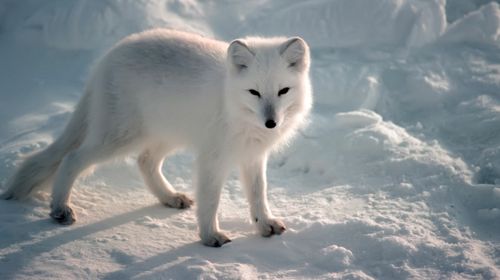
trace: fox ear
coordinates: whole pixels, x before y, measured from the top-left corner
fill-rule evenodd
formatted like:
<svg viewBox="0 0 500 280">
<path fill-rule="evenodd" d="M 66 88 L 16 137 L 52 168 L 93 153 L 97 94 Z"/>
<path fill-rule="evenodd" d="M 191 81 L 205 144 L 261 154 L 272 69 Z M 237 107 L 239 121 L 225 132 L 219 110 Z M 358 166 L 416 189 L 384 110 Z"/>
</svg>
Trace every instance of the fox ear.
<svg viewBox="0 0 500 280">
<path fill-rule="evenodd" d="M 239 39 L 231 42 L 228 48 L 228 59 L 231 65 L 233 65 L 237 71 L 241 71 L 247 69 L 251 63 L 254 57 L 254 54 L 243 40 Z"/>
<path fill-rule="evenodd" d="M 288 64 L 288 67 L 297 70 L 302 70 L 306 68 L 309 64 L 309 48 L 306 42 L 301 38 L 297 37 L 290 38 L 281 45 L 279 49 L 280 54 L 285 60 Z"/>
</svg>

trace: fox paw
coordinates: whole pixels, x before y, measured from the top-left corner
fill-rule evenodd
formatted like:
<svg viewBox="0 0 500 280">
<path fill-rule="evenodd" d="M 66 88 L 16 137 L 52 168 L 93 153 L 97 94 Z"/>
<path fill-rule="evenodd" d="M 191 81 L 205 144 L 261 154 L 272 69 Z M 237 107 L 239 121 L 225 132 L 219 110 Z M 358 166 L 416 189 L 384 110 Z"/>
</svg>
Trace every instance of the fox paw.
<svg viewBox="0 0 500 280">
<path fill-rule="evenodd" d="M 76 220 L 76 215 L 74 211 L 69 206 L 65 205 L 66 206 L 60 206 L 52 209 L 50 216 L 57 222 L 62 225 L 69 225 L 73 224 Z"/>
<path fill-rule="evenodd" d="M 269 237 L 273 235 L 279 235 L 283 233 L 286 229 L 286 227 L 284 223 L 280 220 L 275 218 L 267 218 L 269 219 L 257 220 L 257 224 L 260 234 L 264 237 Z"/>
<path fill-rule="evenodd" d="M 180 209 L 190 208 L 193 205 L 194 201 L 186 195 L 182 193 L 177 193 L 177 194 L 168 198 L 164 201 L 162 201 L 163 204 L 168 207 Z"/>
<path fill-rule="evenodd" d="M 220 232 L 215 232 L 215 233 L 208 235 L 204 237 L 202 235 L 202 242 L 205 246 L 214 247 L 220 247 L 225 244 L 231 242 L 231 239 L 227 236 L 224 234 Z"/>
</svg>

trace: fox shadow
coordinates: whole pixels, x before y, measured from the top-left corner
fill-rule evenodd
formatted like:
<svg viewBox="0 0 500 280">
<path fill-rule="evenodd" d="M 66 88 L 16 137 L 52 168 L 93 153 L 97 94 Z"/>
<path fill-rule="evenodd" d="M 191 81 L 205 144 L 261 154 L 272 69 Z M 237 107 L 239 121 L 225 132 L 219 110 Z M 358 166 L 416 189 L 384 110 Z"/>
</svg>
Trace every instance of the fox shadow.
<svg viewBox="0 0 500 280">
<path fill-rule="evenodd" d="M 41 240 L 33 242 L 34 236 L 41 236 L 45 232 L 54 231 L 55 227 L 61 227 L 50 218 L 33 221 L 29 221 L 18 223 L 4 228 L 0 231 L 0 235 L 9 234 L 13 238 L 0 239 L 0 250 L 12 246 L 14 250 L 8 250 L 13 252 L 0 255 L 2 262 L 0 262 L 0 279 L 14 279 L 21 270 L 29 265 L 34 259 L 63 245 L 71 242 L 79 240 L 87 236 L 132 222 L 145 216 L 161 219 L 167 218 L 175 214 L 179 210 L 166 208 L 162 205 L 157 204 L 140 208 L 140 209 L 110 217 L 105 219 L 88 225 L 67 227 L 61 229 L 62 232 Z M 8 204 L 16 202 L 1 201 L 0 204 Z"/>
</svg>

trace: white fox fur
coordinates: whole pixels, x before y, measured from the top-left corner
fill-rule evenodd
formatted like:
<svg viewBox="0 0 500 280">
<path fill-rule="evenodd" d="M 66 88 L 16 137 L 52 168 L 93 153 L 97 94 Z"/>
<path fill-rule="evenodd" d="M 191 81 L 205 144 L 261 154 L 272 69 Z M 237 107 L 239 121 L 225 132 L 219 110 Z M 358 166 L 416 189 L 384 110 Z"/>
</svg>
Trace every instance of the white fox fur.
<svg viewBox="0 0 500 280">
<path fill-rule="evenodd" d="M 285 225 L 273 216 L 268 206 L 266 194 L 266 166 L 269 153 L 284 144 L 305 121 L 313 102 L 309 74 L 310 57 L 307 44 L 301 38 L 267 38 L 249 37 L 228 43 L 178 31 L 159 29 L 131 35 L 114 46 L 98 63 L 91 75 L 84 94 L 62 136 L 46 149 L 26 159 L 7 184 L 7 191 L 1 195 L 7 199 L 22 199 L 45 184 L 53 182 L 51 216 L 61 224 L 71 224 L 77 219 L 69 204 L 72 185 L 81 172 L 97 163 L 133 152 L 139 152 L 138 164 L 147 186 L 160 201 L 169 207 L 182 208 L 191 206 L 193 201 L 185 195 L 176 191 L 160 172 L 165 157 L 181 147 L 191 149 L 196 155 L 196 174 L 197 214 L 201 239 L 207 246 L 219 246 L 231 240 L 220 231 L 216 214 L 221 188 L 232 167 L 239 167 L 242 181 L 249 200 L 252 218 L 263 236 L 283 233 Z"/>
</svg>

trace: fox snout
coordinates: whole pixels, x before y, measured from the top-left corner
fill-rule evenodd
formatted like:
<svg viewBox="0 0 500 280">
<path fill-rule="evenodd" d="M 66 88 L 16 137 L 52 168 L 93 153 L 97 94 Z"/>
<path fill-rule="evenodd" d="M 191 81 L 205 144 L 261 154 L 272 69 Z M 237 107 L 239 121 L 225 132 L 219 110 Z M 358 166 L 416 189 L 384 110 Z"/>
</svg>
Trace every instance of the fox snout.
<svg viewBox="0 0 500 280">
<path fill-rule="evenodd" d="M 273 104 L 269 103 L 264 107 L 264 113 L 265 127 L 269 129 L 272 129 L 276 127 L 277 125 L 277 116 L 275 108 Z"/>
</svg>

